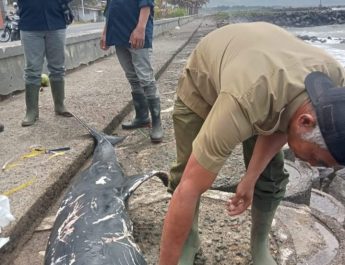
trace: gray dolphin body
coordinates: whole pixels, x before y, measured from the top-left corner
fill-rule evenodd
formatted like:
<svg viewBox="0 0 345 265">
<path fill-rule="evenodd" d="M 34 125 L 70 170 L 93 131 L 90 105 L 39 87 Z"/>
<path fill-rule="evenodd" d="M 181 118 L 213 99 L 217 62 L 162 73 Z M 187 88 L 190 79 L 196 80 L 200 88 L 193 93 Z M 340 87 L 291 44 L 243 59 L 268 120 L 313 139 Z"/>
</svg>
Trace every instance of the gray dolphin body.
<svg viewBox="0 0 345 265">
<path fill-rule="evenodd" d="M 45 265 L 104 265 L 147 264 L 141 252 L 132 235 L 133 227 L 127 211 L 128 199 L 138 186 L 153 176 L 157 176 L 166 182 L 166 175 L 162 172 L 154 172 L 144 175 L 125 176 L 123 171 L 117 161 L 113 146 L 124 139 L 120 137 L 108 136 L 97 132 L 83 124 L 90 132 L 96 140 L 96 145 L 93 156 L 92 164 L 78 176 L 75 182 L 68 190 L 57 213 L 57 217 L 50 235 L 45 256 Z"/>
</svg>

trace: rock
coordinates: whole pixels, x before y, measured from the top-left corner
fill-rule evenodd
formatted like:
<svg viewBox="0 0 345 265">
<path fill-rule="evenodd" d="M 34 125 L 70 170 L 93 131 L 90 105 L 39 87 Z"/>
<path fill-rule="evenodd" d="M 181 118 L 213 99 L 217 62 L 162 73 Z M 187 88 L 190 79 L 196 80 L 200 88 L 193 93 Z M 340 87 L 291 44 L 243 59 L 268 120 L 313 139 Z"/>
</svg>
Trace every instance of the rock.
<svg viewBox="0 0 345 265">
<path fill-rule="evenodd" d="M 336 172 L 336 176 L 335 177 L 331 183 L 329 187 L 328 193 L 334 197 L 345 205 L 345 169 L 344 169 Z"/>
<path fill-rule="evenodd" d="M 270 22 L 276 24 L 280 26 L 297 27 L 315 26 L 324 25 L 337 24 L 341 24 L 345 23 L 345 11 L 335 11 L 331 9 L 327 8 L 299 8 L 287 9 L 281 8 L 283 9 L 279 9 L 269 10 L 265 13 L 259 12 L 250 12 L 250 14 L 242 13 L 241 15 L 245 17 L 249 21 L 263 21 Z"/>
<path fill-rule="evenodd" d="M 318 211 L 329 217 L 334 219 L 342 225 L 345 225 L 345 207 L 336 199 L 332 196 L 324 192 L 314 189 L 312 189 L 310 205 L 310 208 Z"/>
<path fill-rule="evenodd" d="M 313 175 L 318 175 L 318 170 L 314 169 L 307 163 L 297 160 L 294 162 L 285 160 L 285 167 L 290 174 L 289 179 L 289 183 L 287 186 L 286 194 L 283 200 L 293 202 L 299 204 L 304 204 L 309 205 L 310 201 L 312 182 Z"/>
</svg>

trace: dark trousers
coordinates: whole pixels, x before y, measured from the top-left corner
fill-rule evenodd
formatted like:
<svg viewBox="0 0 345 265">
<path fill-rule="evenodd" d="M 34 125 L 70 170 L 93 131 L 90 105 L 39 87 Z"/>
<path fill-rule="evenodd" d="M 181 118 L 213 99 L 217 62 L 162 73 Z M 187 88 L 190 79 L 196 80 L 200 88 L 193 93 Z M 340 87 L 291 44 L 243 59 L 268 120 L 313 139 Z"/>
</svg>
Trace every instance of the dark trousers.
<svg viewBox="0 0 345 265">
<path fill-rule="evenodd" d="M 204 120 L 191 110 L 178 98 L 175 102 L 173 116 L 174 127 L 176 142 L 176 149 L 177 155 L 176 162 L 173 166 L 170 171 L 168 191 L 173 192 L 177 186 L 182 176 L 185 167 L 192 152 L 192 143 L 202 127 Z M 286 188 L 288 181 L 289 174 L 284 168 L 284 157 L 282 152 L 278 152 L 260 176 L 256 184 L 254 193 L 253 204 L 255 207 L 262 211 L 269 211 L 275 209 L 279 204 L 285 194 Z M 251 158 L 257 137 L 253 136 L 242 143 L 244 159 L 246 167 L 247 167 Z"/>
</svg>

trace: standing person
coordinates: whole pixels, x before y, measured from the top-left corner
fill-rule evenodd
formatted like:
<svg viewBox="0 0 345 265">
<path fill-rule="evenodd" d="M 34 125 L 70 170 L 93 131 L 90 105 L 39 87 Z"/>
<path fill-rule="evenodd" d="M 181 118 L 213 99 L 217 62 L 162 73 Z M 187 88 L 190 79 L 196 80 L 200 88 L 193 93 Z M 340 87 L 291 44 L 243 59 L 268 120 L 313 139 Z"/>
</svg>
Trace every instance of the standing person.
<svg viewBox="0 0 345 265">
<path fill-rule="evenodd" d="M 105 13 L 106 17 L 106 25 L 103 32 L 101 40 L 101 47 L 104 51 L 110 46 L 114 45 L 118 59 L 131 86 L 133 103 L 135 111 L 135 117 L 131 122 L 122 124 L 122 128 L 126 130 L 150 126 L 149 110 L 150 111 L 152 120 L 152 128 L 150 134 L 151 141 L 155 143 L 161 142 L 163 137 L 163 132 L 160 115 L 161 109 L 159 92 L 157 88 L 153 70 L 151 63 L 152 48 L 153 28 L 153 16 L 154 0 L 131 0 L 127 1 L 119 0 L 108 0 Z"/>
<path fill-rule="evenodd" d="M 66 23 L 64 13 L 63 4 L 67 4 L 68 0 L 18 0 L 20 21 L 19 24 L 22 44 L 24 49 L 25 63 L 25 90 L 26 114 L 22 122 L 22 126 L 32 126 L 39 117 L 39 108 L 38 104 L 42 70 L 45 57 L 47 60 L 47 66 L 50 73 L 49 76 L 55 111 L 56 114 L 65 117 L 72 117 L 71 113 L 67 110 L 64 104 L 65 94 L 65 83 L 64 79 L 65 73 L 65 55 Z"/>
<path fill-rule="evenodd" d="M 254 265 L 277 265 L 269 252 L 268 238 L 275 212 L 284 195 L 288 181 L 288 174 L 284 169 L 284 161 L 281 149 L 287 142 L 297 156 L 313 165 L 321 165 L 332 166 L 338 164 L 345 165 L 345 91 L 344 82 L 345 75 L 343 67 L 334 59 L 324 51 L 305 43 L 283 29 L 268 23 L 258 22 L 231 25 L 215 30 L 202 39 L 189 58 L 179 81 L 173 116 L 177 153 L 177 164 L 170 170 L 169 189 L 173 194 L 164 223 L 161 242 L 160 265 L 192 265 L 200 244 L 198 229 L 198 207 L 201 194 L 210 188 L 222 166 L 237 144 L 242 143 L 245 163 L 247 170 L 227 206 L 228 213 L 232 216 L 241 214 L 252 204 L 251 252 Z"/>
</svg>

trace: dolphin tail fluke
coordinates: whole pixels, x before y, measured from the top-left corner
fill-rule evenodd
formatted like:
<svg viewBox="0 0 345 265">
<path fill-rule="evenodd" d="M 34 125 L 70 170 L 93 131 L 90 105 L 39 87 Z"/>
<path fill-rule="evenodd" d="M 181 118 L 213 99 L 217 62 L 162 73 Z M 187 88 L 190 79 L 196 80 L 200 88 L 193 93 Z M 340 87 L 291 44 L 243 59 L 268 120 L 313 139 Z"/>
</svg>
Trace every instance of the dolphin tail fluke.
<svg viewBox="0 0 345 265">
<path fill-rule="evenodd" d="M 122 136 L 108 135 L 104 135 L 105 138 L 114 146 L 119 143 L 123 141 L 126 137 L 127 136 Z"/>
<path fill-rule="evenodd" d="M 129 176 L 126 184 L 127 189 L 126 190 L 125 194 L 123 194 L 125 202 L 126 201 L 129 200 L 128 199 L 139 186 L 144 182 L 148 180 L 153 177 L 158 177 L 163 183 L 166 187 L 168 184 L 168 175 L 166 172 L 162 171 L 153 171 L 149 173 L 142 175 L 137 175 Z"/>
</svg>

